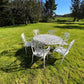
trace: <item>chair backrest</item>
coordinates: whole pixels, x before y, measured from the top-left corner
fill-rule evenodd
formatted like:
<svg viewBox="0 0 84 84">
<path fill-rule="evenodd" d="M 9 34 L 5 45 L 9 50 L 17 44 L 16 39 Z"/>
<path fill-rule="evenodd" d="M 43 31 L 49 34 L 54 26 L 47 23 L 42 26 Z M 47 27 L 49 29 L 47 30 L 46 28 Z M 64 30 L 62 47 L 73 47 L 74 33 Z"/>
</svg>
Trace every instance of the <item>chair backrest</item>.
<svg viewBox="0 0 84 84">
<path fill-rule="evenodd" d="M 73 41 L 71 41 L 67 50 L 65 54 L 68 54 L 69 51 L 75 41 L 74 39 Z"/>
<path fill-rule="evenodd" d="M 32 40 L 31 44 L 32 52 L 37 51 L 39 51 L 39 49 L 43 49 L 43 46 L 45 46 L 40 43 Z"/>
<path fill-rule="evenodd" d="M 21 36 L 24 43 L 26 42 L 25 36 L 23 32 L 21 35 Z"/>
<path fill-rule="evenodd" d="M 36 46 L 37 48 L 36 42 L 32 41 L 31 44 L 32 53 L 33 52 L 35 52 Z"/>
<path fill-rule="evenodd" d="M 48 30 L 49 35 L 50 34 L 54 34 L 56 32 L 53 30 Z"/>
<path fill-rule="evenodd" d="M 31 48 L 33 53 L 36 52 L 40 52 L 44 53 L 44 56 L 49 53 L 50 47 L 49 45 L 47 49 L 44 49 L 44 45 L 39 42 L 32 41 L 31 44 Z M 40 53 L 37 54 L 40 55 Z"/>
<path fill-rule="evenodd" d="M 66 32 L 65 31 L 63 38 L 64 41 L 67 42 L 68 42 L 69 38 L 70 38 L 70 34 Z"/>
<path fill-rule="evenodd" d="M 39 34 L 39 30 L 38 29 L 34 29 L 36 30 L 33 30 L 33 34 L 34 36 Z"/>
</svg>

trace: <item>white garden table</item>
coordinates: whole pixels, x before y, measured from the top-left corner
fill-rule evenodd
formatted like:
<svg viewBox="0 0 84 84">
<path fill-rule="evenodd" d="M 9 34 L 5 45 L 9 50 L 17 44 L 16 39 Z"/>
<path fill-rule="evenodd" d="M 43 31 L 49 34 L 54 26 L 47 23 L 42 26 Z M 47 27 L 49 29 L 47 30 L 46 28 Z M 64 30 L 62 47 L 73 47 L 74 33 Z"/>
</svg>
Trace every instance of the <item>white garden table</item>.
<svg viewBox="0 0 84 84">
<path fill-rule="evenodd" d="M 51 45 L 62 44 L 63 40 L 61 37 L 55 35 L 45 34 L 40 34 L 33 37 L 33 39 L 34 41 L 39 42 L 46 45 Z"/>
</svg>

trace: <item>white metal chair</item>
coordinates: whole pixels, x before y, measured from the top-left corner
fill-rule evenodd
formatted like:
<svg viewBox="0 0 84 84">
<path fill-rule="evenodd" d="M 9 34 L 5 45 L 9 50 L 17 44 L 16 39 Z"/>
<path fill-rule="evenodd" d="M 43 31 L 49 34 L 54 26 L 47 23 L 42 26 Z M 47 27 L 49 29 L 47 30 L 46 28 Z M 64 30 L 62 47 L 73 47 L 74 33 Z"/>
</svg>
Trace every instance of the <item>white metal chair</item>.
<svg viewBox="0 0 84 84">
<path fill-rule="evenodd" d="M 52 35 L 56 32 L 53 30 L 48 30 L 48 33 Z M 50 49 L 51 50 L 55 49 L 51 46 Z"/>
<path fill-rule="evenodd" d="M 34 29 L 33 32 L 33 36 L 35 36 L 39 34 L 39 30 L 38 29 Z"/>
<path fill-rule="evenodd" d="M 49 35 L 50 34 L 54 34 L 56 32 L 53 30 L 48 30 Z"/>
<path fill-rule="evenodd" d="M 49 45 L 47 49 L 45 49 L 43 48 L 43 44 L 42 44 L 35 42 L 32 41 L 31 43 L 32 53 L 33 53 L 32 56 L 32 64 L 33 62 L 33 58 L 34 56 L 41 57 L 43 58 L 44 62 L 44 69 L 45 67 L 45 58 L 49 52 L 50 51 L 50 47 Z"/>
<path fill-rule="evenodd" d="M 69 51 L 75 40 L 74 40 L 72 41 L 71 41 L 68 48 L 67 49 L 60 46 L 54 49 L 53 54 L 54 57 L 54 52 L 56 52 L 60 53 L 63 57 L 61 63 L 61 65 L 65 56 L 66 55 L 70 52 Z"/>
<path fill-rule="evenodd" d="M 70 34 L 66 32 L 65 32 L 63 36 L 63 41 L 61 45 L 67 45 L 68 43 L 69 37 L 70 39 Z"/>
<path fill-rule="evenodd" d="M 21 35 L 23 42 L 25 46 L 25 52 L 27 55 L 27 47 L 31 47 L 31 42 L 28 42 L 26 41 L 24 33 L 21 34 Z"/>
</svg>

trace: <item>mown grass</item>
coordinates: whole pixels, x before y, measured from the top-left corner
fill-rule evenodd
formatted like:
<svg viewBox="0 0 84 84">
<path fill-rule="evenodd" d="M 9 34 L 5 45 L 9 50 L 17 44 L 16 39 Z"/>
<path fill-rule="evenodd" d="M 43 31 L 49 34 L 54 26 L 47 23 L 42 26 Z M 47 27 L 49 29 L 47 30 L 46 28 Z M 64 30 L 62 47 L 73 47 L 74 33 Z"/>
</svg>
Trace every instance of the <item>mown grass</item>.
<svg viewBox="0 0 84 84">
<path fill-rule="evenodd" d="M 25 25 L 16 26 L 4 27 L 0 27 L 0 84 L 84 84 L 84 24 L 83 20 L 81 20 L 78 22 L 72 22 L 72 19 L 74 19 L 69 17 L 65 18 L 61 18 L 59 17 L 54 20 L 51 21 L 53 22 L 47 23 L 43 23 L 29 24 L 25 26 Z M 67 57 L 66 56 L 64 60 L 62 65 L 61 63 L 60 65 L 62 57 L 60 54 L 56 53 L 55 54 L 53 58 L 49 57 L 48 60 L 46 58 L 46 66 L 45 71 L 43 67 L 43 62 L 42 58 L 34 57 L 34 62 L 35 63 L 31 64 L 31 54 L 32 56 L 31 48 L 28 48 L 28 55 L 25 55 L 24 47 L 22 43 L 21 34 L 21 33 L 25 33 L 26 39 L 29 40 L 28 37 L 33 37 L 33 29 L 39 29 L 39 30 L 41 34 L 45 34 L 48 33 L 48 30 L 53 30 L 55 31 L 55 35 L 59 36 L 63 36 L 64 32 L 66 32 L 70 33 L 71 36 L 70 37 L 69 42 L 75 39 L 75 42 L 70 51 Z M 52 53 L 51 51 L 51 55 L 52 57 Z"/>
</svg>

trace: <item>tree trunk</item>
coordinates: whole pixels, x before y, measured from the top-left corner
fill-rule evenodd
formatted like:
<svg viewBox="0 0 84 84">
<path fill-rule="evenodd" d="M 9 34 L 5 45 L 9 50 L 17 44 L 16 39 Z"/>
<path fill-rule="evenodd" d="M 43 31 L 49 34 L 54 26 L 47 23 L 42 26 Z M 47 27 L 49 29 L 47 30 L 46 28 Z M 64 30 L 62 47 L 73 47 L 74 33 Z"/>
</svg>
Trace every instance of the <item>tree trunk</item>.
<svg viewBox="0 0 84 84">
<path fill-rule="evenodd" d="M 74 17 L 73 21 L 77 20 L 76 19 L 76 17 Z"/>
<path fill-rule="evenodd" d="M 33 23 L 33 19 L 29 16 L 29 19 L 30 23 Z"/>
<path fill-rule="evenodd" d="M 26 19 L 25 23 L 27 26 L 28 22 L 27 19 Z"/>
<path fill-rule="evenodd" d="M 79 21 L 79 19 L 76 20 Z"/>
<path fill-rule="evenodd" d="M 28 15 L 26 18 L 25 24 L 27 25 L 28 23 Z"/>
</svg>

